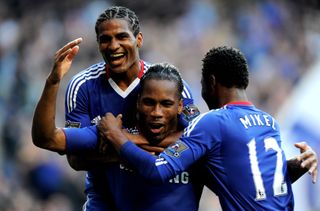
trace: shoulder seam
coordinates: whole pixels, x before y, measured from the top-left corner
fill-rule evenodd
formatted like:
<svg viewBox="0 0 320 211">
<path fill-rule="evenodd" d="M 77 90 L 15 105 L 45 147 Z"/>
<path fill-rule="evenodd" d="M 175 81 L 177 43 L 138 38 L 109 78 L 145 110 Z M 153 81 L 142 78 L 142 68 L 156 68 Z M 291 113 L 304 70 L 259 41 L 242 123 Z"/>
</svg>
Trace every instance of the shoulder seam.
<svg viewBox="0 0 320 211">
<path fill-rule="evenodd" d="M 67 90 L 66 97 L 67 112 L 69 113 L 74 109 L 76 108 L 76 100 L 78 92 L 79 89 L 82 84 L 89 80 L 98 78 L 102 75 L 106 73 L 105 70 L 105 64 L 106 63 L 103 62 L 96 64 L 81 72 L 75 75 L 69 83 Z"/>
</svg>

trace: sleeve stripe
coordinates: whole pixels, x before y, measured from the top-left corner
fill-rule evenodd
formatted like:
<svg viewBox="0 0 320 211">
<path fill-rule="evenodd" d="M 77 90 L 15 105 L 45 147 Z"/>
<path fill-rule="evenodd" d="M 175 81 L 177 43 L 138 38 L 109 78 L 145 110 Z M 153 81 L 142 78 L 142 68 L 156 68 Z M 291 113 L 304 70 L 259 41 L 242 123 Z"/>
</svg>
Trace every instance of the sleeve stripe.
<svg viewBox="0 0 320 211">
<path fill-rule="evenodd" d="M 192 98 L 191 95 L 191 94 L 187 88 L 186 87 L 185 85 L 182 93 L 183 98 Z"/>
<path fill-rule="evenodd" d="M 82 84 L 88 80 L 96 78 L 98 78 L 100 75 L 105 74 L 104 67 L 104 63 L 101 63 L 101 64 L 93 66 L 85 71 L 82 72 L 75 76 L 70 83 L 70 85 L 69 85 L 66 98 L 67 98 L 66 102 L 67 102 L 68 113 L 70 113 L 76 106 L 76 98 L 79 88 Z"/>
<path fill-rule="evenodd" d="M 192 99 L 192 96 L 191 91 L 188 87 L 186 82 L 183 80 L 183 85 L 184 85 L 182 94 L 183 98 L 187 98 Z"/>
<path fill-rule="evenodd" d="M 190 134 L 193 130 L 194 128 L 197 124 L 202 118 L 206 113 L 202 113 L 204 114 L 201 114 L 193 120 L 192 121 L 186 129 L 185 127 L 184 133 L 183 135 L 187 137 L 191 135 Z"/>
</svg>

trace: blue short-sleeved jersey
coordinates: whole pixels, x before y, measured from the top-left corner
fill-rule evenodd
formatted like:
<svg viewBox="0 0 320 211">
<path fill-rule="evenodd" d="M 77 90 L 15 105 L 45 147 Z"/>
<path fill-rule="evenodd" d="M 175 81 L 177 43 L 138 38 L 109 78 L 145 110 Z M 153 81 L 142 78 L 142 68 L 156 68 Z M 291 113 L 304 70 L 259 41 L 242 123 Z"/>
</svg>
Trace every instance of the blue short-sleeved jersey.
<svg viewBox="0 0 320 211">
<path fill-rule="evenodd" d="M 221 205 L 224 210 L 293 210 L 294 203 L 291 185 L 288 175 L 285 155 L 281 147 L 281 143 L 279 127 L 274 118 L 268 114 L 256 108 L 251 104 L 246 102 L 239 103 L 231 103 L 218 110 L 212 111 L 202 114 L 198 117 L 185 129 L 184 134 L 179 141 L 167 148 L 164 152 L 160 154 L 159 158 L 155 158 L 145 153 L 129 141 L 121 149 L 121 155 L 145 177 L 154 180 L 164 181 L 168 178 L 188 168 L 198 160 L 203 159 L 206 170 L 206 180 L 208 187 L 218 195 Z"/>
<path fill-rule="evenodd" d="M 125 163 L 114 163 L 102 170 L 88 171 L 86 178 L 86 188 L 87 200 L 85 206 L 85 210 L 123 210 L 127 211 L 134 210 L 197 210 L 203 185 L 193 172 L 198 171 L 193 169 L 183 172 L 172 179 L 168 179 L 165 185 L 159 185 L 148 182 L 142 177 L 132 170 Z M 115 115 L 123 114 L 123 121 L 124 127 L 131 128 L 137 125 L 135 119 L 136 109 L 136 103 L 140 78 L 147 70 L 150 66 L 145 62 L 140 60 L 141 68 L 139 75 L 125 91 L 121 90 L 109 75 L 108 69 L 104 63 L 99 63 L 74 76 L 67 88 L 65 105 L 66 113 L 66 127 L 91 127 L 80 130 L 69 129 L 65 129 L 67 141 L 67 152 L 75 152 L 77 141 L 84 143 L 81 149 L 88 149 L 95 145 L 86 146 L 85 142 L 97 141 L 97 128 L 94 126 L 103 115 L 109 111 Z M 191 93 L 185 82 L 183 94 L 184 105 L 190 110 L 189 105 L 192 108 L 193 101 Z"/>
</svg>

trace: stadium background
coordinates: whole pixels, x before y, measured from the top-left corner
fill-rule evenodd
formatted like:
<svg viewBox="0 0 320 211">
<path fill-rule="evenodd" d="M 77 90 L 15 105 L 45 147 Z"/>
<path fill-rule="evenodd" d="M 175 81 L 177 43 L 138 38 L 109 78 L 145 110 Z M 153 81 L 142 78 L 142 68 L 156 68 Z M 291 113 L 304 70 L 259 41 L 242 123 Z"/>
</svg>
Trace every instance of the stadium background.
<svg viewBox="0 0 320 211">
<path fill-rule="evenodd" d="M 299 153 L 292 145 L 303 138 L 320 153 L 320 114 L 319 110 L 320 76 L 320 17 L 318 1 L 234 0 L 225 1 L 221 0 L 169 0 L 101 1 L 69 0 L 65 1 L 47 0 L 0 0 L 0 210 L 35 211 L 60 211 L 79 210 L 84 200 L 83 190 L 84 172 L 74 172 L 68 165 L 64 156 L 36 148 L 32 144 L 30 132 L 33 111 L 41 93 L 45 79 L 51 69 L 54 52 L 65 43 L 77 37 L 83 37 L 84 40 L 70 72 L 62 83 L 58 99 L 57 120 L 58 126 L 64 126 L 64 92 L 67 82 L 72 75 L 94 63 L 101 60 L 95 40 L 94 26 L 96 18 L 108 6 L 117 4 L 126 6 L 134 10 L 140 18 L 144 40 L 141 56 L 145 61 L 156 62 L 166 61 L 172 63 L 180 69 L 184 78 L 190 83 L 196 102 L 202 111 L 208 111 L 200 95 L 200 78 L 201 60 L 209 48 L 219 45 L 229 45 L 241 49 L 248 59 L 251 75 L 249 90 L 250 100 L 259 107 L 278 117 L 284 134 L 283 141 L 288 157 Z M 309 177 L 305 176 L 294 185 L 296 210 L 320 210 L 319 192 L 320 184 L 312 185 Z M 216 197 L 205 189 L 199 210 L 206 211 L 220 210 Z"/>
</svg>

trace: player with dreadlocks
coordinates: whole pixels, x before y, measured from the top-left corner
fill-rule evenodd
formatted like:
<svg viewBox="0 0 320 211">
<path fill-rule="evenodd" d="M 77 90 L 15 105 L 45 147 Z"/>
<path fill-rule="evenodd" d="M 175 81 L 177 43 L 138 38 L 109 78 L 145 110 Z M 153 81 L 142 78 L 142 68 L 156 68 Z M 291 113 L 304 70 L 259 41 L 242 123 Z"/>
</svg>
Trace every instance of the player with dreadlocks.
<svg viewBox="0 0 320 211">
<path fill-rule="evenodd" d="M 109 8 L 98 17 L 95 28 L 99 50 L 104 60 L 75 75 L 68 84 L 65 101 L 66 119 L 66 128 L 57 128 L 54 123 L 56 99 L 60 82 L 71 66 L 73 59 L 78 52 L 82 38 L 74 40 L 56 52 L 54 66 L 46 81 L 45 88 L 35 111 L 32 129 L 32 135 L 34 144 L 39 147 L 68 155 L 69 164 L 76 170 L 87 170 L 85 191 L 87 199 L 83 209 L 88 210 L 175 210 L 197 210 L 202 187 L 202 185 L 195 191 L 188 171 L 184 172 L 165 186 L 158 186 L 147 183 L 144 179 L 120 162 L 106 164 L 96 146 L 89 141 L 94 140 L 97 144 L 98 134 L 97 128 L 94 126 L 107 111 L 115 115 L 122 114 L 124 127 L 133 129 L 136 125 L 136 103 L 138 95 L 140 78 L 146 73 L 150 65 L 139 58 L 139 51 L 143 43 L 143 37 L 140 30 L 138 17 L 128 8 L 116 6 Z M 184 82 L 182 93 L 184 109 L 178 124 L 184 125 L 183 120 L 188 120 L 197 115 L 188 111 L 194 111 L 193 100 L 189 89 Z M 79 133 L 80 127 L 88 127 L 88 132 L 85 136 Z M 158 125 L 153 125 L 154 130 L 160 130 Z M 86 154 L 87 150 L 94 154 Z M 192 195 L 187 198 L 186 194 Z"/>
<path fill-rule="evenodd" d="M 157 157 L 152 156 L 137 147 L 121 132 L 121 121 L 119 117 L 115 118 L 111 113 L 106 114 L 99 123 L 99 127 L 103 134 L 114 146 L 125 160 L 136 170 L 147 179 L 160 183 L 188 168 L 200 160 L 206 170 L 207 187 L 218 195 L 223 210 L 294 210 L 294 203 L 291 185 L 294 180 L 286 163 L 296 162 L 300 166 L 300 159 L 291 160 L 287 161 L 281 146 L 281 138 L 278 124 L 272 116 L 254 106 L 247 98 L 246 91 L 249 81 L 249 73 L 246 59 L 240 51 L 234 48 L 222 46 L 212 48 L 203 59 L 202 78 L 202 96 L 211 111 L 200 115 L 190 123 L 180 138 Z M 314 156 L 311 163 L 303 161 L 301 167 L 308 167 L 315 183 L 317 175 L 317 158 L 316 153 L 310 153 Z M 299 174 L 300 169 L 296 169 L 295 174 Z M 302 172 L 308 170 L 301 168 Z"/>
<path fill-rule="evenodd" d="M 139 58 L 139 49 L 142 45 L 142 35 L 139 29 L 139 21 L 133 12 L 123 7 L 111 7 L 102 14 L 97 21 L 96 27 L 97 39 L 100 51 L 105 61 L 94 65 L 77 75 L 70 81 L 66 95 L 66 126 L 74 128 L 63 129 L 55 127 L 55 110 L 57 94 L 60 82 L 69 69 L 73 60 L 79 49 L 78 44 L 83 40 L 77 39 L 67 44 L 56 53 L 54 66 L 47 79 L 45 87 L 34 114 L 32 129 L 33 143 L 39 147 L 69 155 L 73 167 L 78 170 L 89 170 L 86 179 L 86 190 L 87 200 L 83 209 L 87 210 L 197 210 L 202 184 L 196 183 L 193 172 L 185 171 L 171 180 L 160 186 L 149 184 L 145 180 L 122 163 L 110 164 L 107 167 L 94 150 L 95 155 L 98 159 L 88 155 L 85 150 L 97 149 L 97 130 L 95 126 L 80 128 L 96 124 L 107 111 L 115 115 L 122 114 L 123 125 L 127 128 L 135 127 L 136 101 L 138 97 L 140 79 L 150 66 Z M 140 130 L 149 139 L 159 141 L 176 129 L 177 118 L 176 114 L 179 110 L 170 110 L 180 103 L 182 88 L 179 75 L 175 74 L 175 68 L 169 65 L 155 65 L 150 68 L 150 73 L 143 78 L 141 91 L 149 87 L 148 91 L 143 92 L 138 101 Z M 184 109 L 178 123 L 181 124 L 181 119 L 191 120 L 197 113 L 192 105 L 192 99 L 185 83 L 182 94 Z M 169 116 L 164 115 L 164 119 L 171 120 L 160 122 L 159 111 L 153 112 L 150 108 L 162 107 L 171 111 Z M 159 88 L 175 88 L 164 95 L 159 94 L 166 90 L 155 92 Z M 150 90 L 150 85 L 161 84 Z"/>
</svg>

